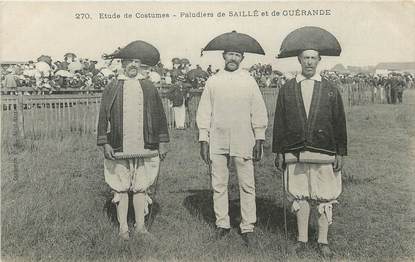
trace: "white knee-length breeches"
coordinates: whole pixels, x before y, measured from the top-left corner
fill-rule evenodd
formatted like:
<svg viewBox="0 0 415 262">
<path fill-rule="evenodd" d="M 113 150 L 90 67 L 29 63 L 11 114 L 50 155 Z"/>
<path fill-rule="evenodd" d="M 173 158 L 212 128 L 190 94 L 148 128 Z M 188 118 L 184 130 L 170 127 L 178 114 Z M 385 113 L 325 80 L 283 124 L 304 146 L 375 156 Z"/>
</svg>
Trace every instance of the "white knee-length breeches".
<svg viewBox="0 0 415 262">
<path fill-rule="evenodd" d="M 131 191 L 135 193 L 138 192 L 145 192 L 154 182 L 158 174 L 160 161 L 158 156 L 150 158 L 139 158 L 123 160 L 112 160 L 104 159 L 104 170 L 105 182 L 115 191 L 121 193 Z"/>
</svg>

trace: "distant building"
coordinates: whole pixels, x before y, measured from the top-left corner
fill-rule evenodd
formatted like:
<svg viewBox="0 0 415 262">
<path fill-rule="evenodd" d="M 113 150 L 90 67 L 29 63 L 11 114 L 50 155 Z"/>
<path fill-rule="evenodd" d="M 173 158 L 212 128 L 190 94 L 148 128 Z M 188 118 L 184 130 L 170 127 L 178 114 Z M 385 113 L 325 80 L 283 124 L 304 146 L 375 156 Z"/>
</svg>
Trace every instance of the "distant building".
<svg viewBox="0 0 415 262">
<path fill-rule="evenodd" d="M 6 69 L 10 67 L 13 67 L 17 65 L 26 65 L 29 63 L 25 61 L 0 61 L 0 68 Z"/>
<path fill-rule="evenodd" d="M 29 63 L 26 61 L 0 61 L 0 65 L 10 66 L 11 65 L 24 65 Z"/>
<path fill-rule="evenodd" d="M 361 73 L 371 74 L 375 73 L 375 67 L 371 66 L 347 66 L 347 71 L 350 71 L 348 72 L 356 74 Z"/>
<path fill-rule="evenodd" d="M 331 70 L 331 71 L 335 71 L 339 73 L 346 73 L 348 72 L 344 65 L 342 64 L 336 64 Z"/>
<path fill-rule="evenodd" d="M 354 74 L 363 73 L 370 73 L 370 74 L 374 73 L 375 69 L 375 67 L 373 66 L 345 66 L 342 64 L 337 64 L 329 71 L 335 71 L 339 73 L 350 73 Z"/>
<path fill-rule="evenodd" d="M 392 72 L 406 72 L 410 73 L 415 74 L 415 62 L 393 62 L 389 63 L 379 63 L 376 67 L 375 73 L 378 74 L 382 75 L 386 75 Z"/>
</svg>

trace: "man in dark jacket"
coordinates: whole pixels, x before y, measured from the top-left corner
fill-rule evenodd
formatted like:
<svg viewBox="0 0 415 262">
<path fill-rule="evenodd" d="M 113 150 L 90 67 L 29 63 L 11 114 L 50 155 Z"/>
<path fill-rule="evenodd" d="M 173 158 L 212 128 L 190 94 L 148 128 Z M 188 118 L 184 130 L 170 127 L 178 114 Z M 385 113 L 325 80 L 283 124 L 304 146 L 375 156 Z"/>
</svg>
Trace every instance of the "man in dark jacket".
<svg viewBox="0 0 415 262">
<path fill-rule="evenodd" d="M 340 172 L 343 166 L 343 156 L 347 156 L 347 141 L 346 120 L 341 95 L 336 86 L 316 73 L 317 65 L 321 59 L 319 53 L 314 50 L 306 50 L 297 55 L 302 68 L 302 73 L 289 81 L 282 87 L 278 95 L 277 103 L 274 121 L 273 140 L 273 152 L 276 153 L 275 164 L 278 170 L 285 173 L 285 183 L 289 198 L 293 201 L 292 210 L 296 213 L 298 229 L 298 241 L 294 248 L 295 252 L 302 252 L 307 248 L 308 236 L 308 226 L 310 211 L 310 205 L 316 206 L 319 214 L 318 223 L 318 247 L 323 256 L 328 257 L 332 255 L 327 239 L 328 227 L 332 220 L 332 205 L 341 192 L 341 177 Z"/>
<path fill-rule="evenodd" d="M 113 202 L 117 204 L 117 215 L 120 226 L 119 234 L 122 239 L 129 239 L 129 231 L 127 222 L 128 200 L 128 193 L 132 191 L 135 216 L 135 233 L 142 234 L 149 234 L 144 224 L 145 216 L 148 212 L 148 204 L 151 204 L 151 200 L 147 193 L 148 188 L 153 184 L 158 174 L 160 160 L 166 156 L 169 137 L 166 118 L 162 103 L 157 90 L 149 80 L 143 80 L 140 57 L 140 53 L 134 54 L 130 59 L 123 59 L 122 62 L 124 74 L 120 74 L 117 79 L 110 82 L 104 91 L 101 102 L 98 125 L 97 144 L 104 148 L 104 170 L 105 180 L 114 192 Z"/>
<path fill-rule="evenodd" d="M 398 103 L 402 103 L 403 101 L 403 92 L 406 86 L 406 83 L 403 76 L 402 75 L 398 75 L 397 77 L 397 81 L 398 83 L 396 87 L 396 102 Z"/>
<path fill-rule="evenodd" d="M 188 103 L 190 98 L 189 91 L 191 84 L 186 82 L 185 83 L 186 79 L 184 75 L 180 75 L 176 78 L 176 82 L 172 85 L 167 94 L 168 99 L 170 100 L 173 108 L 176 129 L 184 130 L 186 126 L 186 112 L 188 108 Z"/>
</svg>

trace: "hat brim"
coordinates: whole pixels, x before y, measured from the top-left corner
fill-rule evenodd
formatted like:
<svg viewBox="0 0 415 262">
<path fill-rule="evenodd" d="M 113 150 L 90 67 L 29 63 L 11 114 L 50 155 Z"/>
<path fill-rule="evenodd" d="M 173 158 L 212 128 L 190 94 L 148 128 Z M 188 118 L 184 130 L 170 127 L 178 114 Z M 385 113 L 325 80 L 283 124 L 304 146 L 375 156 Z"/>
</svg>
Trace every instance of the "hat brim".
<svg viewBox="0 0 415 262">
<path fill-rule="evenodd" d="M 264 55 L 266 54 L 260 44 L 252 37 L 246 34 L 239 33 L 235 31 L 230 32 L 222 34 L 210 41 L 202 51 L 202 52 L 207 51 L 219 51 L 244 53 L 252 53 Z"/>
<path fill-rule="evenodd" d="M 319 52 L 320 56 L 340 56 L 342 50 L 339 41 L 329 32 L 324 29 L 317 27 L 307 26 L 295 30 L 288 35 L 283 41 L 281 45 L 280 51 L 277 57 L 280 58 L 294 57 L 297 56 L 306 50 L 314 50 Z"/>
<path fill-rule="evenodd" d="M 139 59 L 143 65 L 155 66 L 160 60 L 160 54 L 158 50 L 152 45 L 144 41 L 138 40 L 131 43 L 121 49 L 116 51 L 110 55 L 104 56 L 105 59 L 113 59 L 130 60 Z"/>
</svg>

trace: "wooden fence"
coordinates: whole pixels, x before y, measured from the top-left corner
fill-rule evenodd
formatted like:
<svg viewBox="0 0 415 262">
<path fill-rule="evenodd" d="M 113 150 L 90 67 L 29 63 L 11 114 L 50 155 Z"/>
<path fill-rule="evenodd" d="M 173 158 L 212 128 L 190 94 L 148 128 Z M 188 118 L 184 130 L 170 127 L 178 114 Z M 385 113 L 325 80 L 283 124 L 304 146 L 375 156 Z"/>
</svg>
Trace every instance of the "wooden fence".
<svg viewBox="0 0 415 262">
<path fill-rule="evenodd" d="M 372 104 L 379 104 L 386 103 L 387 90 L 383 87 L 375 87 L 371 85 L 363 83 L 357 84 L 342 84 L 339 88 L 342 94 L 343 101 L 346 106 L 350 106 Z"/>
<path fill-rule="evenodd" d="M 15 96 L 2 96 L 2 137 L 9 137 L 13 131 L 12 126 L 15 112 L 17 112 L 18 130 L 19 137 L 29 137 L 33 138 L 58 136 L 63 134 L 72 133 L 86 134 L 95 132 L 101 97 L 101 94 L 87 95 L 36 95 L 24 96 L 20 94 Z"/>
<path fill-rule="evenodd" d="M 95 134 L 97 125 L 101 94 L 95 94 L 37 95 L 3 95 L 1 99 L 2 107 L 1 119 L 2 129 L 2 139 L 9 139 L 17 134 L 21 137 L 31 138 L 35 139 L 45 137 L 57 137 L 71 133 L 75 133 L 80 135 L 89 134 Z M 380 92 L 373 92 L 374 88 L 366 85 L 344 85 L 339 88 L 342 93 L 344 103 L 346 107 L 357 105 L 377 103 L 381 103 Z M 197 108 L 200 98 L 201 90 L 195 90 L 191 92 L 191 98 L 186 113 L 186 125 L 191 128 L 197 127 L 195 121 Z M 268 89 L 261 89 L 267 109 L 269 118 L 272 119 L 275 111 L 276 99 L 279 90 L 272 88 Z M 174 112 L 164 92 L 160 92 L 168 123 L 170 129 L 174 128 Z M 13 129 L 13 125 L 17 126 L 17 130 Z"/>
</svg>

